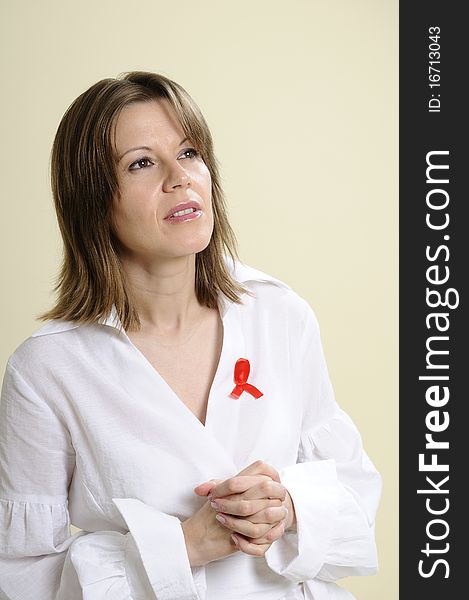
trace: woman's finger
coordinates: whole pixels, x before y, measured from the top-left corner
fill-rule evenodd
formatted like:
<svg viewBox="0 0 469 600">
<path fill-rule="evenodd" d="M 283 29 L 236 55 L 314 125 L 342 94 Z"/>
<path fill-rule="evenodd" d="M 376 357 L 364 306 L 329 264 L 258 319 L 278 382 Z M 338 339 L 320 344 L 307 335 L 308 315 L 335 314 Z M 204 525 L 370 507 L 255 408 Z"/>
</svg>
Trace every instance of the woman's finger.
<svg viewBox="0 0 469 600">
<path fill-rule="evenodd" d="M 245 476 L 260 476 L 263 478 L 269 478 L 276 482 L 280 483 L 280 478 L 278 472 L 275 468 L 261 460 L 258 460 L 253 463 L 241 471 L 236 477 Z M 200 484 L 194 488 L 195 493 L 200 496 L 208 496 L 216 485 L 223 482 L 223 480 L 212 480 Z M 240 491 L 245 491 L 244 489 L 240 489 Z M 234 477 L 230 479 L 236 478 Z M 219 495 L 217 491 L 217 495 Z"/>
<path fill-rule="evenodd" d="M 246 537 L 255 539 L 264 537 L 272 527 L 272 524 L 258 523 L 253 523 L 246 519 L 237 518 L 230 515 L 217 513 L 216 518 L 220 524 L 236 533 L 240 533 Z"/>
<path fill-rule="evenodd" d="M 249 521 L 252 523 L 256 523 L 277 524 L 283 520 L 287 518 L 288 513 L 288 509 L 284 506 L 278 507 L 269 507 L 264 509 L 253 515 L 249 516 Z"/>
<path fill-rule="evenodd" d="M 202 483 L 195 487 L 194 490 L 195 493 L 200 496 L 208 496 L 211 491 L 217 484 L 222 482 L 224 480 L 210 480 L 210 481 Z"/>
<path fill-rule="evenodd" d="M 281 484 L 271 480 L 266 479 L 252 486 L 243 493 L 243 497 L 245 500 L 266 499 L 279 499 L 284 502 L 286 495 L 286 488 Z"/>
<path fill-rule="evenodd" d="M 227 496 L 234 494 L 240 494 L 245 492 L 254 486 L 259 485 L 263 482 L 272 482 L 271 478 L 263 475 L 257 475 L 255 476 L 236 476 L 223 481 L 215 486 L 209 494 L 210 498 L 215 498 Z"/>
<path fill-rule="evenodd" d="M 270 529 L 265 535 L 259 538 L 253 538 L 249 539 L 250 543 L 261 545 L 267 544 L 271 544 L 278 539 L 282 537 L 285 532 L 285 521 L 283 520 L 275 526 Z"/>
<path fill-rule="evenodd" d="M 279 499 L 268 499 L 246 500 L 244 499 L 243 495 L 233 495 L 222 498 L 218 498 L 211 500 L 211 507 L 220 512 L 235 516 L 249 517 L 269 508 L 281 507 L 283 502 Z"/>
<path fill-rule="evenodd" d="M 238 476 L 251 475 L 264 475 L 270 477 L 271 479 L 280 483 L 280 477 L 278 471 L 273 467 L 262 460 L 258 460 L 253 463 L 238 473 Z"/>
<path fill-rule="evenodd" d="M 264 555 L 271 545 L 271 543 L 263 544 L 255 544 L 240 535 L 235 535 L 235 533 L 232 537 L 233 541 L 238 548 L 243 552 L 249 555 L 260 557 Z"/>
</svg>

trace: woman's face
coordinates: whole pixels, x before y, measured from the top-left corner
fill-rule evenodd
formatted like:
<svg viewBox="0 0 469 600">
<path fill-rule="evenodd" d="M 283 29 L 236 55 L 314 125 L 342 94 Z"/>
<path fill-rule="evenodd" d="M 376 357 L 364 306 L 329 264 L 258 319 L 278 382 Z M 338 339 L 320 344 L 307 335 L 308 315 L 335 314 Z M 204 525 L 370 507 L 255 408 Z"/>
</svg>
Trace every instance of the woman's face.
<svg viewBox="0 0 469 600">
<path fill-rule="evenodd" d="M 118 160 L 117 171 L 119 190 L 113 202 L 113 231 L 120 243 L 119 253 L 126 259 L 143 263 L 153 262 L 159 258 L 173 258 L 200 252 L 209 244 L 213 228 L 213 215 L 211 201 L 211 177 L 208 168 L 187 139 L 170 104 L 164 99 L 132 104 L 123 109 L 115 123 L 115 142 Z"/>
</svg>

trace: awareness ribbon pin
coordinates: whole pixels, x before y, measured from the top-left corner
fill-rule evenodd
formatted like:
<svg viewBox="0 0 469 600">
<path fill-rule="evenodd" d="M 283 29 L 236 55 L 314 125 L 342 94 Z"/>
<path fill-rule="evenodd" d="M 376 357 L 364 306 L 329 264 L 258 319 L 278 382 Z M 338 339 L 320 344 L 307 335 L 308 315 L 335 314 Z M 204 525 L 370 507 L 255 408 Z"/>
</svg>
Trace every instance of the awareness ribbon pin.
<svg viewBox="0 0 469 600">
<path fill-rule="evenodd" d="M 250 365 L 248 360 L 244 358 L 239 358 L 236 362 L 234 370 L 234 381 L 236 385 L 230 395 L 234 399 L 238 399 L 244 390 L 249 393 L 255 398 L 259 398 L 264 394 L 254 386 L 246 382 L 250 372 Z"/>
</svg>

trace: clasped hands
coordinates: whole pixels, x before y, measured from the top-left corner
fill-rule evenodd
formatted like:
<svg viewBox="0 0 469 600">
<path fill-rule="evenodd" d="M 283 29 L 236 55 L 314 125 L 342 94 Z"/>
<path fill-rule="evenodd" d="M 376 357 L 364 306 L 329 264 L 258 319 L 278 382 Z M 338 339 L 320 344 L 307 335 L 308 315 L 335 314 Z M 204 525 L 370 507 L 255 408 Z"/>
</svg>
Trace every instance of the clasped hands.
<svg viewBox="0 0 469 600">
<path fill-rule="evenodd" d="M 279 538 L 295 524 L 295 514 L 293 504 L 289 493 L 281 483 L 278 472 L 271 466 L 262 461 L 256 461 L 235 476 L 225 480 L 212 480 L 199 485 L 193 490 L 198 496 L 208 496 L 208 501 L 191 517 L 182 523 L 187 550 L 191 566 L 200 566 L 238 551 L 255 556 L 263 556 L 273 542 Z"/>
</svg>

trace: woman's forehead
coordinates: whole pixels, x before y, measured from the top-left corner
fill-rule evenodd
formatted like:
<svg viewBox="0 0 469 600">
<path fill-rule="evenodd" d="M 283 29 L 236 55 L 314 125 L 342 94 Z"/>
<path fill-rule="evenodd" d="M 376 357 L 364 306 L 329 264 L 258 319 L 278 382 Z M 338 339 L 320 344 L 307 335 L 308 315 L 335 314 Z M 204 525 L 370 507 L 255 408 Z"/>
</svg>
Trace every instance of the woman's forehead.
<svg viewBox="0 0 469 600">
<path fill-rule="evenodd" d="M 178 142 L 185 137 L 183 129 L 171 104 L 165 99 L 156 99 L 148 101 L 136 102 L 128 105 L 122 109 L 115 122 L 114 135 L 116 147 L 119 148 L 123 145 L 153 141 L 155 144 L 175 142 L 176 137 Z"/>
</svg>

